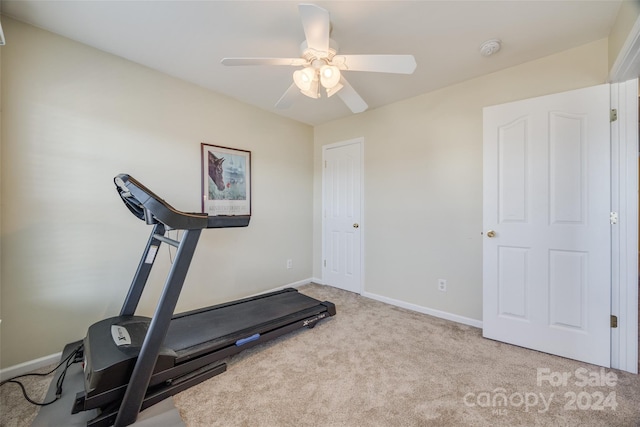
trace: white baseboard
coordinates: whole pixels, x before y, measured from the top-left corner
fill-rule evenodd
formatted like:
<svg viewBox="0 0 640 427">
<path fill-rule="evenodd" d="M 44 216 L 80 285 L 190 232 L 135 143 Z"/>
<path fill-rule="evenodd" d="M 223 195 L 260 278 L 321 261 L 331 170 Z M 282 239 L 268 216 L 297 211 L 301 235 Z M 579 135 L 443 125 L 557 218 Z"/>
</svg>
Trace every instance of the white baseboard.
<svg viewBox="0 0 640 427">
<path fill-rule="evenodd" d="M 310 278 L 306 278 L 308 279 L 305 279 L 294 282 L 284 285 L 280 286 L 254 294 L 247 296 L 247 298 L 249 298 L 260 295 L 272 292 L 276 292 L 287 288 L 297 288 L 297 287 L 311 283 L 314 280 Z"/>
<path fill-rule="evenodd" d="M 308 284 L 314 281 L 314 279 L 312 278 L 308 278 L 295 282 L 292 283 L 283 287 L 284 288 L 291 287 L 296 288 L 300 286 Z"/>
<path fill-rule="evenodd" d="M 429 315 L 440 318 L 475 327 L 482 328 L 482 321 L 465 317 L 450 313 L 421 306 L 394 299 L 368 292 L 363 292 L 362 296 L 392 305 Z"/>
<path fill-rule="evenodd" d="M 1 381 L 25 374 L 49 365 L 60 362 L 62 352 L 53 354 L 29 361 L 0 370 L 0 381 Z"/>
<path fill-rule="evenodd" d="M 392 305 L 414 311 L 440 318 L 475 327 L 482 328 L 482 321 L 457 315 L 450 313 L 425 307 L 399 300 L 394 299 L 369 292 L 364 291 L 360 294 L 365 297 L 369 298 Z M 321 278 L 311 277 L 306 283 L 310 282 L 322 285 L 327 285 Z"/>
</svg>

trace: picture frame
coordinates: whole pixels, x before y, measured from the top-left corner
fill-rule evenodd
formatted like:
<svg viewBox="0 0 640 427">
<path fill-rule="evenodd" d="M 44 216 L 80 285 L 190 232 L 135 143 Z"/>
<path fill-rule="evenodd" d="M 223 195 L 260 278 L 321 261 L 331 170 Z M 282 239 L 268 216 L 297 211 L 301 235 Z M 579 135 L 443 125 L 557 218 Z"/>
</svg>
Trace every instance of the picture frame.
<svg viewBox="0 0 640 427">
<path fill-rule="evenodd" d="M 231 148 L 209 144 L 201 143 L 201 166 L 202 176 L 201 180 L 202 198 L 202 212 L 206 213 L 211 216 L 237 216 L 242 215 L 251 216 L 251 152 L 246 150 Z"/>
</svg>

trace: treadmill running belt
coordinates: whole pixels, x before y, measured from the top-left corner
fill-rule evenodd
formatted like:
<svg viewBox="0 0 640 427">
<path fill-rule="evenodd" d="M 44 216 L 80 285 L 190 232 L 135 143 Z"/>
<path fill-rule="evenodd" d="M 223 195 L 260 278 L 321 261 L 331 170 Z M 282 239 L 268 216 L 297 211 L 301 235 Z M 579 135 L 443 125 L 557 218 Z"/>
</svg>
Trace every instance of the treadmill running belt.
<svg viewBox="0 0 640 427">
<path fill-rule="evenodd" d="M 238 339 L 245 338 L 256 333 L 264 333 L 259 329 L 262 325 L 320 306 L 318 301 L 296 291 L 291 292 L 283 292 L 253 300 L 248 300 L 238 304 L 216 307 L 185 316 L 178 316 L 172 320 L 164 342 L 165 346 L 172 349 L 184 357 L 184 353 L 189 353 L 190 348 L 201 350 L 203 344 L 216 340 L 215 347 L 220 348 L 227 345 L 234 344 Z M 238 336 L 244 332 L 245 336 Z"/>
</svg>

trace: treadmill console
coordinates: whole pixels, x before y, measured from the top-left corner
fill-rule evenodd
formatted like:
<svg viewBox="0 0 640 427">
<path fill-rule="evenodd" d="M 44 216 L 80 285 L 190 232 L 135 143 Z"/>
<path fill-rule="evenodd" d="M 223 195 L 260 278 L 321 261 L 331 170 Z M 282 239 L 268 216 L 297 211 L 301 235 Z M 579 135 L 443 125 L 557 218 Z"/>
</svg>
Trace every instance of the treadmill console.
<svg viewBox="0 0 640 427">
<path fill-rule="evenodd" d="M 174 208 L 134 178 L 126 174 L 119 174 L 114 179 L 117 191 L 124 203 L 133 215 L 149 224 L 155 224 L 160 222 L 172 229 L 183 229 L 181 230 L 212 228 L 245 227 L 249 224 L 250 216 L 246 215 L 240 216 L 210 216 L 205 213 L 190 213 L 180 211 Z"/>
</svg>

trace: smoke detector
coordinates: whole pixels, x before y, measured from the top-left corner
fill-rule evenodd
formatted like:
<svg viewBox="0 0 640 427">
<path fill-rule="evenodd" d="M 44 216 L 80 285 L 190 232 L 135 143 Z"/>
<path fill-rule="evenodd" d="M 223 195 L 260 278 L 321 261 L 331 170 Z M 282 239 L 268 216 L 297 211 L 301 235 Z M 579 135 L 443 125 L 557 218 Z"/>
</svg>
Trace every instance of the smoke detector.
<svg viewBox="0 0 640 427">
<path fill-rule="evenodd" d="M 480 52 L 482 56 L 487 57 L 488 57 L 500 51 L 501 47 L 501 41 L 498 39 L 494 39 L 486 41 L 480 45 Z"/>
</svg>

